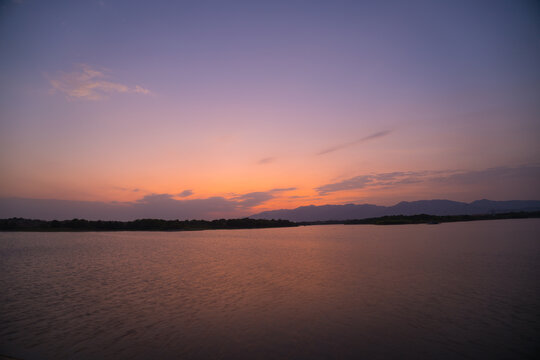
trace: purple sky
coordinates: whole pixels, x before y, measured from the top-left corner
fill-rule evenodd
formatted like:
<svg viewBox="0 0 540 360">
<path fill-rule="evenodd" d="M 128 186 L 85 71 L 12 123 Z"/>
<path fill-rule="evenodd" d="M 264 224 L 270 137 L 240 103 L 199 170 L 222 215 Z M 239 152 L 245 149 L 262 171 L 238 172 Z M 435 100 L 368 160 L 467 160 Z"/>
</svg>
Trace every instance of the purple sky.
<svg viewBox="0 0 540 360">
<path fill-rule="evenodd" d="M 98 217 L 115 218 L 113 207 L 122 206 L 137 209 L 132 216 L 194 218 L 237 217 L 264 210 L 315 204 L 371 203 L 388 205 L 404 200 L 439 198 L 464 201 L 486 198 L 495 200 L 540 199 L 540 5 L 534 1 L 60 1 L 5 0 L 0 6 L 0 216 L 62 217 L 59 209 L 73 209 L 73 217 L 91 207 Z"/>
</svg>

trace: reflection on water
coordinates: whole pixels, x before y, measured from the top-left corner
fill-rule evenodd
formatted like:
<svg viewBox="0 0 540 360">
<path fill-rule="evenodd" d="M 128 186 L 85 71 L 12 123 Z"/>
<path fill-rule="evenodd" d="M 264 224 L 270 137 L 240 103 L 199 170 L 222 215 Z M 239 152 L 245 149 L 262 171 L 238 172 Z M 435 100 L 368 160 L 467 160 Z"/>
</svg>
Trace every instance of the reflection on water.
<svg viewBox="0 0 540 360">
<path fill-rule="evenodd" d="M 159 233 L 154 232 L 80 233 L 0 233 L 0 353 L 27 359 L 184 359 L 229 358 L 262 359 L 301 358 L 317 359 L 336 358 L 527 358 L 540 350 L 536 342 L 540 336 L 540 219 L 427 225 L 395 226 L 344 225 L 273 229 Z"/>
</svg>

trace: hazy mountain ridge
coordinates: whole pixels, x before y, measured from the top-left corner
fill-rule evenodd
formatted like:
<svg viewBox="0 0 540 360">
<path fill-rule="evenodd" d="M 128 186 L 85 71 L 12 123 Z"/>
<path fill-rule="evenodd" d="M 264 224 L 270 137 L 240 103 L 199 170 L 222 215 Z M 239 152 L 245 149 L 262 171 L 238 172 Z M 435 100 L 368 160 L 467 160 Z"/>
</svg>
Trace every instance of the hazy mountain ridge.
<svg viewBox="0 0 540 360">
<path fill-rule="evenodd" d="M 315 221 L 338 220 L 361 219 L 375 217 L 394 215 L 415 215 L 419 214 L 438 215 L 469 215 L 499 213 L 522 211 L 536 211 L 540 210 L 540 201 L 536 200 L 523 200 L 495 201 L 483 199 L 474 201 L 470 203 L 447 200 L 440 200 L 422 200 L 409 202 L 404 201 L 392 206 L 381 206 L 369 204 L 358 204 L 310 206 L 304 206 L 293 209 L 284 209 L 267 211 L 251 215 L 250 218 L 259 219 L 280 219 L 294 221 Z"/>
</svg>

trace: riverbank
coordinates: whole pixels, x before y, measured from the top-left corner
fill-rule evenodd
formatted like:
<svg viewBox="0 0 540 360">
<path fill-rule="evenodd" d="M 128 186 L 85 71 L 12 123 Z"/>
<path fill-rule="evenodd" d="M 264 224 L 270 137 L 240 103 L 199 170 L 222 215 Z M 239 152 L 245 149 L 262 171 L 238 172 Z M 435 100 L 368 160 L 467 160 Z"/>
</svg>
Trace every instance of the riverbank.
<svg viewBox="0 0 540 360">
<path fill-rule="evenodd" d="M 532 212 L 516 212 L 493 214 L 471 215 L 456 215 L 440 216 L 423 214 L 407 216 L 400 215 L 361 219 L 302 222 L 294 222 L 286 220 L 272 220 L 244 218 L 240 219 L 222 219 L 209 221 L 203 220 L 175 220 L 143 219 L 131 221 L 92 221 L 81 219 L 64 220 L 60 221 L 56 220 L 48 221 L 42 220 L 18 218 L 0 219 L 0 231 L 32 231 L 47 232 L 92 231 L 186 231 L 232 229 L 249 229 L 306 226 L 313 225 L 333 225 L 337 224 L 352 225 L 364 224 L 379 225 L 433 224 L 452 222 L 511 219 L 540 218 L 540 211 Z"/>
<path fill-rule="evenodd" d="M 487 220 L 516 219 L 535 218 L 540 218 L 540 211 L 535 211 L 531 212 L 515 212 L 492 214 L 468 215 L 453 215 L 441 216 L 424 214 L 404 216 L 404 215 L 385 216 L 381 217 L 340 221 L 300 222 L 296 224 L 303 225 L 315 225 L 338 224 L 353 225 L 360 224 L 383 225 L 395 225 L 418 224 L 434 224 L 452 222 L 461 222 Z"/>
</svg>

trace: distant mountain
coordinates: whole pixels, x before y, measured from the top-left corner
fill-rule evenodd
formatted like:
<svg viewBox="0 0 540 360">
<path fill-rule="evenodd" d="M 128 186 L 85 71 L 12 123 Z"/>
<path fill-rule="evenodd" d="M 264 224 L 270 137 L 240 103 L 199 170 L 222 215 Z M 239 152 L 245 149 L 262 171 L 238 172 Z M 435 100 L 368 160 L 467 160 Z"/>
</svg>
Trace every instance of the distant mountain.
<svg viewBox="0 0 540 360">
<path fill-rule="evenodd" d="M 419 214 L 440 215 L 468 215 L 501 213 L 523 211 L 540 211 L 540 201 L 515 200 L 511 201 L 493 201 L 484 199 L 475 201 L 469 203 L 446 200 L 424 200 L 409 202 L 401 202 L 392 206 L 380 206 L 368 204 L 325 205 L 319 206 L 312 205 L 299 207 L 295 209 L 286 209 L 267 211 L 249 216 L 255 219 L 280 219 L 294 221 L 315 221 L 360 219 L 392 215 L 415 215 Z"/>
</svg>

